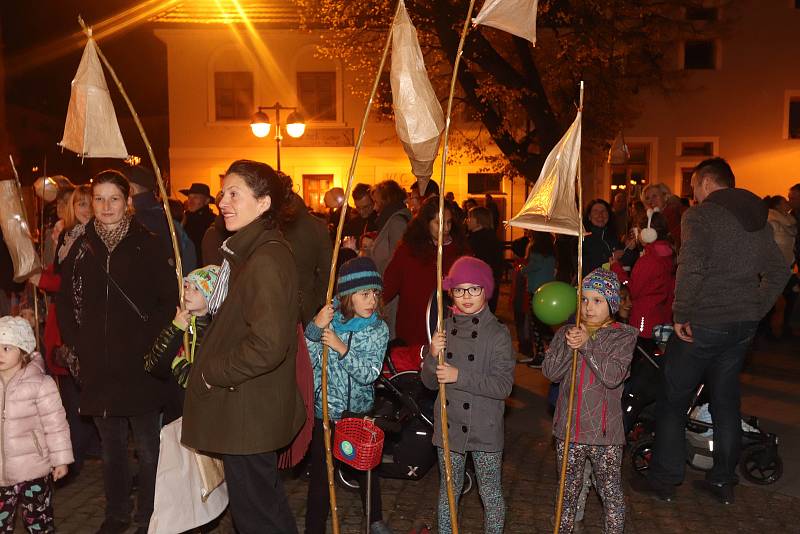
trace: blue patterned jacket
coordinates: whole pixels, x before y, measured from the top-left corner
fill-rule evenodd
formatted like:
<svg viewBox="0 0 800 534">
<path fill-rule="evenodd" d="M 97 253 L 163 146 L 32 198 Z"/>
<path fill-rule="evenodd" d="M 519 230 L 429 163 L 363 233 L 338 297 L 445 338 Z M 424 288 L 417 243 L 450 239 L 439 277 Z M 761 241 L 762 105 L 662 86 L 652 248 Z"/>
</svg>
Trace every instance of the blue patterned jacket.
<svg viewBox="0 0 800 534">
<path fill-rule="evenodd" d="M 345 410 L 360 413 L 370 410 L 374 402 L 373 384 L 378 377 L 384 358 L 389 336 L 388 326 L 382 319 L 360 331 L 336 333 L 348 347 L 348 351 L 343 355 L 330 348 L 328 360 L 328 395 L 329 417 L 333 420 L 339 420 Z M 322 376 L 321 363 L 323 344 L 321 343 L 322 331 L 312 320 L 305 329 L 306 342 L 311 359 L 314 375 L 315 397 L 315 417 L 322 418 L 321 384 Z"/>
</svg>

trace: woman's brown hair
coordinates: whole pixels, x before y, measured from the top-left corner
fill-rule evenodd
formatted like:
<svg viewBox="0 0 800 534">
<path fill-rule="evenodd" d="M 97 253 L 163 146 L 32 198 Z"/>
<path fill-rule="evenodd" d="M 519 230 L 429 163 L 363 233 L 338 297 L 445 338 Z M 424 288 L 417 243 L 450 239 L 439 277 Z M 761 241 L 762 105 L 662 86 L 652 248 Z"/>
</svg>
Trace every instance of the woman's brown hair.
<svg viewBox="0 0 800 534">
<path fill-rule="evenodd" d="M 432 196 L 425 199 L 420 209 L 416 215 L 410 222 L 401 241 L 411 249 L 414 256 L 427 259 L 435 257 L 436 251 L 429 229 L 429 222 L 438 217 L 439 201 L 439 196 Z M 459 256 L 466 247 L 463 227 L 456 216 L 453 203 L 445 200 L 445 209 L 451 213 L 452 223 L 450 234 L 453 243 L 459 250 Z"/>
</svg>

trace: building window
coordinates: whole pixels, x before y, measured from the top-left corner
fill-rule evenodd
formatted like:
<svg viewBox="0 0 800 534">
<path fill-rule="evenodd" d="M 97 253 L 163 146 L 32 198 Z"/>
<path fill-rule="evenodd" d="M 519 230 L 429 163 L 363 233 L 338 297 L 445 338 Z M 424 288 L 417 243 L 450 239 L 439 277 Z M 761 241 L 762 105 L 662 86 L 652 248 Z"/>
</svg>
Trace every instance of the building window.
<svg viewBox="0 0 800 534">
<path fill-rule="evenodd" d="M 336 108 L 336 72 L 297 72 L 297 81 L 298 99 L 307 119 L 314 121 L 335 121 L 337 117 Z"/>
<path fill-rule="evenodd" d="M 468 173 L 468 194 L 473 195 L 480 195 L 488 193 L 502 193 L 502 174 L 498 173 Z"/>
<path fill-rule="evenodd" d="M 789 100 L 788 115 L 788 139 L 800 139 L 800 98 Z"/>
<path fill-rule="evenodd" d="M 314 211 L 324 212 L 325 208 L 324 201 L 324 195 L 331 187 L 333 180 L 333 174 L 304 174 L 302 178 L 303 180 L 303 197 L 305 204 Z"/>
<path fill-rule="evenodd" d="M 683 141 L 681 143 L 680 156 L 687 157 L 702 156 L 706 156 L 710 157 L 714 155 L 714 141 Z"/>
<path fill-rule="evenodd" d="M 249 119 L 254 109 L 253 73 L 246 71 L 236 72 L 215 72 L 214 76 L 215 98 L 215 120 L 236 120 Z"/>
<path fill-rule="evenodd" d="M 628 192 L 629 196 L 636 194 L 649 179 L 650 149 L 650 144 L 639 144 L 627 143 L 630 156 L 625 163 L 611 164 L 611 198 L 618 192 Z"/>
<path fill-rule="evenodd" d="M 695 40 L 693 41 L 687 41 L 684 45 L 684 69 L 690 70 L 707 70 L 716 68 L 716 43 L 712 40 Z"/>
<path fill-rule="evenodd" d="M 681 189 L 680 196 L 686 198 L 693 198 L 693 190 L 691 184 L 691 180 L 694 170 L 694 166 L 690 167 L 681 167 L 680 171 L 681 175 Z"/>
</svg>

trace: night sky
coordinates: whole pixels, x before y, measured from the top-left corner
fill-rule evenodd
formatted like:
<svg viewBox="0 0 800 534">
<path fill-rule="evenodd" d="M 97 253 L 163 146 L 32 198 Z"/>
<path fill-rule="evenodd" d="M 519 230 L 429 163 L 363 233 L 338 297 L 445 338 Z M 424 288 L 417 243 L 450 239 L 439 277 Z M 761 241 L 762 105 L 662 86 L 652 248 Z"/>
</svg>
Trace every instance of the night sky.
<svg viewBox="0 0 800 534">
<path fill-rule="evenodd" d="M 76 18 L 80 13 L 89 25 L 140 4 L 130 0 L 7 0 L 0 3 L 6 77 L 7 128 L 16 152 L 23 162 L 19 166 L 25 183 L 33 179 L 32 167 L 42 164 L 46 153 L 49 175 L 64 174 L 77 182 L 84 182 L 95 172 L 115 162 L 107 160 L 87 160 L 82 164 L 75 155 L 55 145 L 62 137 L 64 120 L 70 94 L 70 83 L 77 69 L 85 42 L 81 37 L 69 38 L 81 30 Z M 116 70 L 146 127 L 162 170 L 168 171 L 168 147 L 166 46 L 154 36 L 150 24 L 144 23 L 99 40 L 98 43 Z M 146 153 L 126 107 L 108 74 L 107 79 L 128 151 L 146 159 Z M 44 58 L 45 52 L 55 57 Z"/>
</svg>

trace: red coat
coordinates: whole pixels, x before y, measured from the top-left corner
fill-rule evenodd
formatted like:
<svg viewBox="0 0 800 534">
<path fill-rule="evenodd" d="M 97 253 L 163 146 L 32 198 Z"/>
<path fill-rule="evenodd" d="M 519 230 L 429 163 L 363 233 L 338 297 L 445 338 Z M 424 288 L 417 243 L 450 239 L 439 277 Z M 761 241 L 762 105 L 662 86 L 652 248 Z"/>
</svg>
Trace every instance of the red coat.
<svg viewBox="0 0 800 534">
<path fill-rule="evenodd" d="M 55 299 L 51 298 L 49 301 L 45 323 L 44 334 L 44 342 L 46 365 L 51 374 L 55 375 L 64 376 L 69 375 L 68 370 L 56 364 L 53 359 L 55 348 L 62 345 L 62 341 L 58 324 L 55 305 Z M 55 294 L 60 290 L 61 282 L 61 276 L 55 273 L 54 266 L 52 263 L 41 274 L 39 288 L 48 293 Z"/>
<path fill-rule="evenodd" d="M 411 248 L 402 242 L 397 248 L 384 273 L 384 287 L 383 294 L 384 302 L 390 302 L 395 296 L 399 298 L 396 322 L 396 336 L 401 339 L 408 345 L 425 345 L 429 343 L 426 324 L 428 318 L 426 313 L 429 300 L 436 288 L 436 254 L 425 258 L 419 258 L 413 255 Z M 452 243 L 443 246 L 443 272 L 447 273 L 451 265 L 461 256 L 467 254 L 466 248 Z"/>
<path fill-rule="evenodd" d="M 674 255 L 673 249 L 667 241 L 657 241 L 645 246 L 644 253 L 635 264 L 629 276 L 616 261 L 611 268 L 618 276 L 621 282 L 628 285 L 632 301 L 632 308 L 629 324 L 639 330 L 639 336 L 651 339 L 653 327 L 660 324 L 672 324 L 672 305 L 674 298 L 675 278 Z"/>
</svg>

